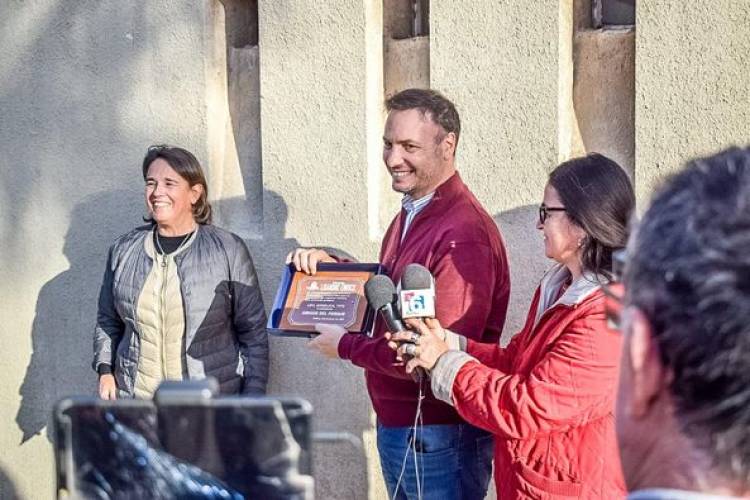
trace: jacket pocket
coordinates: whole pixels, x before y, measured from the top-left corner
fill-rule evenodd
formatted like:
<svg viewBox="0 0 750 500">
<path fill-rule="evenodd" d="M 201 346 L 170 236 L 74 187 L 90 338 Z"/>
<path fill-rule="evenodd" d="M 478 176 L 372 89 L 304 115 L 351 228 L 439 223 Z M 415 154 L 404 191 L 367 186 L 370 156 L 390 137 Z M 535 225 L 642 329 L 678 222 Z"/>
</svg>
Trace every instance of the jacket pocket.
<svg viewBox="0 0 750 500">
<path fill-rule="evenodd" d="M 212 310 L 224 312 L 222 313 L 231 318 L 233 306 L 233 298 L 229 282 L 225 280 L 217 285 L 214 290 L 215 294 L 211 308 Z"/>
<path fill-rule="evenodd" d="M 582 487 L 581 483 L 573 480 L 563 480 L 553 479 L 535 471 L 526 465 L 520 462 L 515 462 L 514 467 L 519 483 L 519 489 L 530 496 L 531 498 L 540 499 L 567 497 L 572 498 L 580 498 Z"/>
</svg>

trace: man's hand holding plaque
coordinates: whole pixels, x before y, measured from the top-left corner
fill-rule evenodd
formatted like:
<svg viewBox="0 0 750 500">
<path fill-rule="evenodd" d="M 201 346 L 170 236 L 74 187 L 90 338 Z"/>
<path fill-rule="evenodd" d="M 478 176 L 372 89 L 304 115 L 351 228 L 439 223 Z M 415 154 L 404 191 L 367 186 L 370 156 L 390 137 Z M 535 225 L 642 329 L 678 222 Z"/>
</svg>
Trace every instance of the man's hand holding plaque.
<svg viewBox="0 0 750 500">
<path fill-rule="evenodd" d="M 371 327 L 373 319 L 373 311 L 368 306 L 363 287 L 370 277 L 380 272 L 381 268 L 380 264 L 369 264 L 338 262 L 324 250 L 311 248 L 305 249 L 299 248 L 289 254 L 287 258 L 288 265 L 283 276 L 269 322 L 271 331 L 280 335 L 306 336 L 319 331 L 316 325 L 331 325 L 353 333 L 367 333 Z"/>
<path fill-rule="evenodd" d="M 311 275 L 316 274 L 318 263 L 334 263 L 338 261 L 335 259 L 324 250 L 315 248 L 297 248 L 287 255 L 286 263 L 293 265 L 296 270 Z"/>
</svg>

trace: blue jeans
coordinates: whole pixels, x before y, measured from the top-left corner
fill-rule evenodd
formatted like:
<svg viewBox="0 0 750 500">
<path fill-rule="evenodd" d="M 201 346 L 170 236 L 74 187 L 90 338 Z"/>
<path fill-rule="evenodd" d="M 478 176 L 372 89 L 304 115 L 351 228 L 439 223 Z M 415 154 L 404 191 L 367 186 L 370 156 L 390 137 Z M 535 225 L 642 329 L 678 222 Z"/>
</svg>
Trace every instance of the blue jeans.
<svg viewBox="0 0 750 500">
<path fill-rule="evenodd" d="M 419 471 L 421 497 L 425 500 L 451 500 L 455 499 L 482 500 L 486 495 L 492 472 L 494 441 L 491 434 L 467 424 L 454 425 L 428 425 L 417 429 L 416 444 L 416 460 Z M 412 427 L 385 427 L 378 423 L 377 432 L 377 445 L 386 486 L 391 499 L 405 500 L 419 498 L 414 453 L 411 449 L 407 452 L 413 431 Z M 407 456 L 403 475 L 396 491 L 405 456 Z"/>
</svg>

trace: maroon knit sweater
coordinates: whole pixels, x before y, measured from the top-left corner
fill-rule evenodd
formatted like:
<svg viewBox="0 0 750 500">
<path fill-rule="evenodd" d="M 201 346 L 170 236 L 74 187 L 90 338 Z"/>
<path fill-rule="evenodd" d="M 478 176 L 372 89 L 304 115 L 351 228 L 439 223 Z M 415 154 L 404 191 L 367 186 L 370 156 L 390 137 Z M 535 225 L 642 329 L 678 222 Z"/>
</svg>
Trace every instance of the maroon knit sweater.
<svg viewBox="0 0 750 500">
<path fill-rule="evenodd" d="M 509 269 L 503 242 L 496 225 L 457 174 L 438 187 L 432 200 L 413 220 L 402 243 L 400 237 L 406 216 L 404 209 L 392 221 L 382 243 L 380 259 L 395 284 L 401 279 L 404 268 L 411 263 L 419 263 L 428 268 L 436 279 L 436 316 L 444 327 L 481 342 L 498 343 L 505 320 L 510 290 Z M 417 404 L 418 386 L 401 366 L 396 365 L 395 353 L 388 347 L 384 336 L 385 324 L 377 318 L 373 338 L 353 334 L 343 336 L 338 347 L 339 356 L 365 368 L 368 391 L 380 423 L 390 427 L 405 427 L 413 424 Z M 434 398 L 427 383 L 423 383 L 426 396 L 422 404 L 424 425 L 463 423 L 452 407 Z"/>
</svg>

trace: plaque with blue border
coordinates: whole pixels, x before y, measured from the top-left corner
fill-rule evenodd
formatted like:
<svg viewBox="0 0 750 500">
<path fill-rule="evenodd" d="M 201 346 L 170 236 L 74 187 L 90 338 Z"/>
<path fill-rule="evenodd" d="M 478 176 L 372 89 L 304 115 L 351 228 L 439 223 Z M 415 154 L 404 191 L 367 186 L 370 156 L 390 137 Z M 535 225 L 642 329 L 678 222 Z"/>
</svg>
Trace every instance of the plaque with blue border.
<svg viewBox="0 0 750 500">
<path fill-rule="evenodd" d="M 374 312 L 367 302 L 364 292 L 364 285 L 371 276 L 383 273 L 383 266 L 379 264 L 365 263 L 320 263 L 314 276 L 295 270 L 292 264 L 284 268 L 267 326 L 268 330 L 271 334 L 282 336 L 309 337 L 316 334 L 315 324 L 331 324 L 340 326 L 355 334 L 370 333 L 374 319 Z"/>
</svg>

